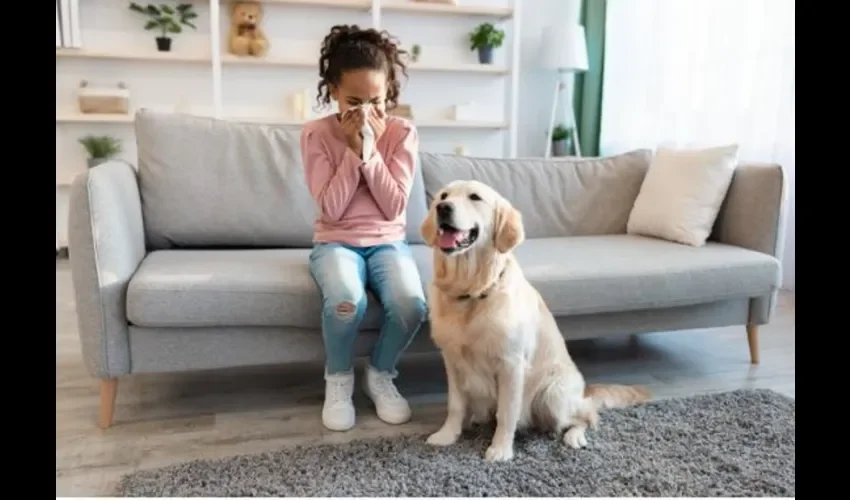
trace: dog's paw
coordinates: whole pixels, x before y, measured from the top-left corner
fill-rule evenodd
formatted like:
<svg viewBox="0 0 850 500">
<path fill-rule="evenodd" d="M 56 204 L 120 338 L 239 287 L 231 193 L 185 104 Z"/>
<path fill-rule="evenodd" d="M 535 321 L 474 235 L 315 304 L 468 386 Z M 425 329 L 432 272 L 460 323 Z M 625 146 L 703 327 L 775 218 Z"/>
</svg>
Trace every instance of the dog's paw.
<svg viewBox="0 0 850 500">
<path fill-rule="evenodd" d="M 563 440 L 566 445 L 574 449 L 579 449 L 587 446 L 586 429 L 579 427 L 572 427 L 565 432 Z"/>
<path fill-rule="evenodd" d="M 440 430 L 432 434 L 427 438 L 426 443 L 430 445 L 437 446 L 447 446 L 455 443 L 459 439 L 459 434 L 447 429 L 440 429 Z"/>
<path fill-rule="evenodd" d="M 485 452 L 485 460 L 492 462 L 499 462 L 511 460 L 513 457 L 513 451 L 512 447 L 508 446 L 491 445 Z"/>
</svg>

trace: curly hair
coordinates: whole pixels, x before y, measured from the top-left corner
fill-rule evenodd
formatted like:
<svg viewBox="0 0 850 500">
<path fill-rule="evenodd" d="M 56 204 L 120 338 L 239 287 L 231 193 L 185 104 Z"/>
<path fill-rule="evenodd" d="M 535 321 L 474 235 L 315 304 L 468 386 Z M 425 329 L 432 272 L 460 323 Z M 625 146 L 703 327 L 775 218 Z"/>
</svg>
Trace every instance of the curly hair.
<svg viewBox="0 0 850 500">
<path fill-rule="evenodd" d="M 387 92 L 386 101 L 388 110 L 397 106 L 401 87 L 399 79 L 399 71 L 407 77 L 406 66 L 402 57 L 406 52 L 398 47 L 398 43 L 388 32 L 371 29 L 362 29 L 356 25 L 337 25 L 332 27 L 329 34 L 325 36 L 321 46 L 319 65 L 319 77 L 317 101 L 321 105 L 329 105 L 331 100 L 330 85 L 339 86 L 342 74 L 348 71 L 365 69 L 385 71 L 387 76 Z"/>
</svg>

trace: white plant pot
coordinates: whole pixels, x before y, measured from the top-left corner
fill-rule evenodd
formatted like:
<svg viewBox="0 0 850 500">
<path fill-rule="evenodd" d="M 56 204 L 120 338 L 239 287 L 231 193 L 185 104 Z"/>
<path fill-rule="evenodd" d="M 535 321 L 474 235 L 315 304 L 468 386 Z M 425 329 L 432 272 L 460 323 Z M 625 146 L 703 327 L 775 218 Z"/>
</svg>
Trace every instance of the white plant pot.
<svg viewBox="0 0 850 500">
<path fill-rule="evenodd" d="M 88 158 L 87 160 L 87 164 L 88 168 L 92 168 L 98 165 L 109 161 L 109 158 Z"/>
</svg>

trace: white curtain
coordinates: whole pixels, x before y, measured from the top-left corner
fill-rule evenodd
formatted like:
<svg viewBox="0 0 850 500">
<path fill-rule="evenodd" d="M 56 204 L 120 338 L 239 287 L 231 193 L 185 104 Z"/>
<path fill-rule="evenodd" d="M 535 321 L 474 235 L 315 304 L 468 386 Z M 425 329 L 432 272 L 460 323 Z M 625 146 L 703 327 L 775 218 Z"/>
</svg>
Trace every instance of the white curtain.
<svg viewBox="0 0 850 500">
<path fill-rule="evenodd" d="M 609 155 L 637 148 L 654 148 L 660 145 L 680 147 L 699 147 L 739 143 L 741 161 L 777 162 L 786 170 L 790 189 L 788 224 L 784 263 L 784 286 L 794 289 L 795 226 L 794 207 L 795 122 L 795 0 L 608 0 L 607 10 L 600 140 L 600 154 Z"/>
</svg>

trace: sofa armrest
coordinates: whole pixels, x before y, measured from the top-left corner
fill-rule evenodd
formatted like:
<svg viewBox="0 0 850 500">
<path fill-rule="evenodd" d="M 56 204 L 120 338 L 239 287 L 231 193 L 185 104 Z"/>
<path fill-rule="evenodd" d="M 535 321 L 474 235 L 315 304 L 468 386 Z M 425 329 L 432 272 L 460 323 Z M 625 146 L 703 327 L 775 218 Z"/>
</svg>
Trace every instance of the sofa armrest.
<svg viewBox="0 0 850 500">
<path fill-rule="evenodd" d="M 92 376 L 100 378 L 113 378 L 130 372 L 130 363 L 126 299 L 127 285 L 146 253 L 140 194 L 135 170 L 127 163 L 111 161 L 92 168 L 74 180 L 70 192 L 68 233 L 69 243 L 69 254 L 83 358 L 87 369 Z"/>
<path fill-rule="evenodd" d="M 748 325 L 760 325 L 768 323 L 774 314 L 777 303 L 779 285 L 781 281 L 781 262 L 784 251 L 788 191 L 786 178 L 783 170 L 778 164 L 741 164 L 737 168 L 723 205 L 717 219 L 711 239 L 718 242 L 737 246 L 764 253 L 775 257 L 780 263 L 776 277 L 777 287 L 762 296 L 751 298 L 748 320 Z"/>
<path fill-rule="evenodd" d="M 738 166 L 716 221 L 711 240 L 738 246 L 773 256 L 781 261 L 784 243 L 787 206 L 787 182 L 783 169 L 777 164 L 752 164 Z"/>
</svg>

